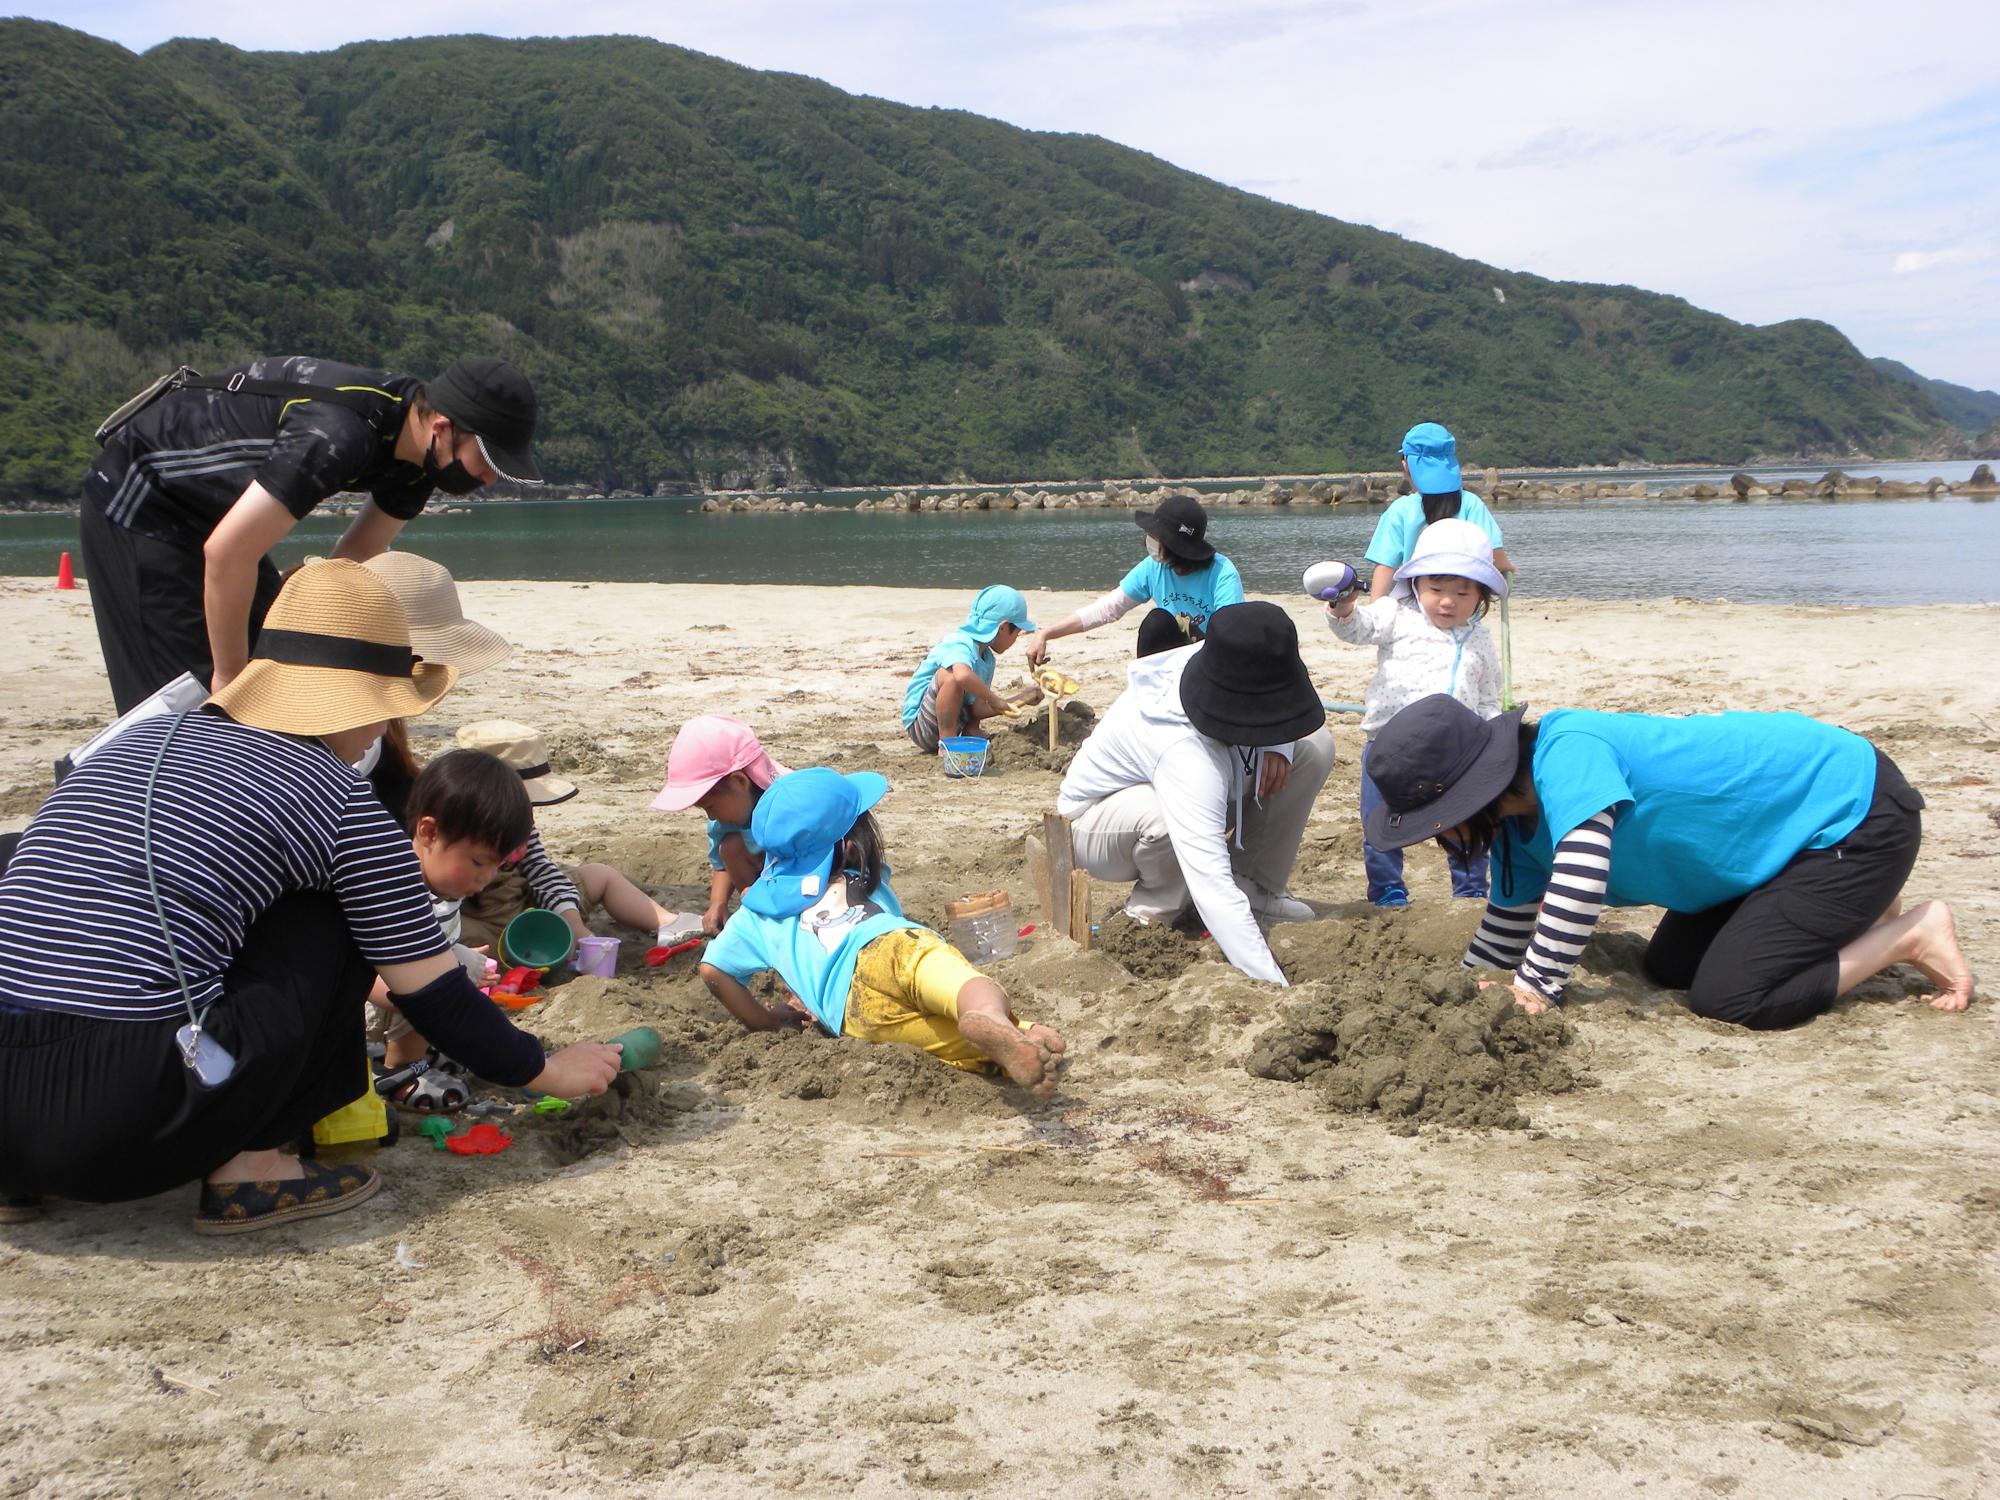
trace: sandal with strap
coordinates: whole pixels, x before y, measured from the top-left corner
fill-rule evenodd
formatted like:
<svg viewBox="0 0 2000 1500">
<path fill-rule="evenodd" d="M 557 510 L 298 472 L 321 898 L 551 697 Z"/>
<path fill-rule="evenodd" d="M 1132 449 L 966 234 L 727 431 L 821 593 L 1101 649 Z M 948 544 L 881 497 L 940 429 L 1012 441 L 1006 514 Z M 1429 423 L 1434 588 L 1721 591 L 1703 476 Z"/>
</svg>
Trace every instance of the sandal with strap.
<svg viewBox="0 0 2000 1500">
<path fill-rule="evenodd" d="M 376 1093 L 399 1108 L 421 1115 L 457 1113 L 471 1099 L 471 1087 L 464 1077 L 434 1053 L 397 1068 L 378 1071 L 375 1083 Z"/>
<path fill-rule="evenodd" d="M 192 1229 L 198 1234 L 221 1235 L 251 1232 L 302 1219 L 338 1213 L 356 1206 L 375 1194 L 383 1181 L 373 1169 L 353 1163 L 329 1164 L 303 1160 L 303 1175 L 296 1179 L 203 1184 Z"/>
</svg>

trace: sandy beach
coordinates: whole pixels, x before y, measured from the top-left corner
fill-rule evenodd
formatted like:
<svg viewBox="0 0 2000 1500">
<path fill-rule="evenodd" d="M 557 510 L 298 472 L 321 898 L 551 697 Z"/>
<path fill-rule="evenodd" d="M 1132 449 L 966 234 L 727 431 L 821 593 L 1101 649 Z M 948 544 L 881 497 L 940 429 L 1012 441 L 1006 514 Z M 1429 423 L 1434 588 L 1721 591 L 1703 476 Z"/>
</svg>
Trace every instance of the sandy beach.
<svg viewBox="0 0 2000 1500">
<path fill-rule="evenodd" d="M 668 1042 L 659 1066 L 558 1122 L 514 1117 L 515 1149 L 484 1160 L 438 1153 L 415 1134 L 374 1157 L 386 1188 L 357 1212 L 233 1242 L 192 1235 L 193 1187 L 127 1206 L 58 1204 L 41 1221 L 0 1229 L 0 1495 L 1159 1495 L 1986 1496 L 2000 1492 L 2000 1018 L 2000 698 L 1990 666 L 2000 606 L 1867 610 L 1521 600 L 1513 612 L 1516 693 L 1534 704 L 1661 712 L 1796 708 L 1871 736 L 1930 799 L 1911 896 L 1949 899 L 1981 994 L 1962 1016 L 1927 1008 L 1920 978 L 1893 970 L 1802 1030 L 1760 1036 L 1698 1019 L 1632 969 L 1653 911 L 1614 913 L 1559 1019 L 1474 1018 L 1480 1069 L 1408 1095 L 1434 1037 L 1398 1053 L 1409 1017 L 1466 1001 L 1453 967 L 1478 910 L 1452 901 L 1436 850 L 1412 855 L 1413 907 L 1386 915 L 1365 906 L 1355 805 L 1358 718 L 1333 720 L 1339 761 L 1311 824 L 1293 889 L 1327 914 L 1273 941 L 1294 988 L 1253 985 L 1197 945 L 1086 953 L 1041 929 L 993 969 L 1023 1015 L 1059 1026 L 1077 1063 L 1047 1108 L 901 1048 L 742 1033 L 681 961 L 649 971 L 627 931 L 618 978 L 566 983 L 527 1022 L 555 1042 L 653 1024 Z M 481 582 L 463 588 L 467 611 L 517 643 L 513 662 L 470 680 L 415 727 L 421 752 L 470 719 L 507 715 L 542 727 L 580 796 L 539 820 L 559 858 L 614 862 L 669 904 L 699 907 L 707 876 L 701 820 L 649 812 L 674 729 L 697 711 L 738 713 L 787 764 L 881 769 L 895 785 L 879 816 L 910 914 L 937 924 L 951 896 L 1005 886 L 1020 923 L 1041 922 L 1021 855 L 1060 778 L 1036 733 L 1002 732 L 990 777 L 949 782 L 902 738 L 895 707 L 910 668 L 963 614 L 965 594 L 925 590 Z M 49 788 L 49 763 L 110 717 L 87 595 L 0 579 L 0 828 L 19 827 Z M 1405 1081 L 1358 1107 L 1312 1054 L 1313 1035 L 1375 1026 Z M 1294 599 L 1306 657 L 1329 700 L 1359 699 L 1374 653 L 1342 646 Z M 1091 706 L 1117 695 L 1131 630 L 1116 626 L 1056 646 Z M 1049 624 L 1089 596 L 1031 591 L 1035 618 Z M 1094 905 L 1116 945 L 1121 888 L 1098 885 Z"/>
</svg>

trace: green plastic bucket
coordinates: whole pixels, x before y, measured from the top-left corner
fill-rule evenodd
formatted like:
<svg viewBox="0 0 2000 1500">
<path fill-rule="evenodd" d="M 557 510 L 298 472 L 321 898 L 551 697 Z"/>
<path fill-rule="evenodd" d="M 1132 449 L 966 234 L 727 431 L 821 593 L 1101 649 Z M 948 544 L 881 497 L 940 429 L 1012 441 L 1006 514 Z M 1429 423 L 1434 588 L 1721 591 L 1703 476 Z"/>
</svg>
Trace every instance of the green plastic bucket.
<svg viewBox="0 0 2000 1500">
<path fill-rule="evenodd" d="M 521 912 L 506 925 L 501 938 L 502 957 L 506 965 L 551 969 L 566 961 L 574 950 L 575 939 L 567 921 L 556 913 L 541 909 L 530 908 Z"/>
</svg>

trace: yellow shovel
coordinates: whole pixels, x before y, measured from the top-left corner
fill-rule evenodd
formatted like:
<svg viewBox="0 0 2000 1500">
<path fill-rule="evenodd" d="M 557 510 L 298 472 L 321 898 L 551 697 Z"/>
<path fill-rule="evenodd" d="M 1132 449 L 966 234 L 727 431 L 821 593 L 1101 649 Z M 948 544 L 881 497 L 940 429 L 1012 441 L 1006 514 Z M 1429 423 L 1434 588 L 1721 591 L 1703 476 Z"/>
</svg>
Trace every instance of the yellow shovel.
<svg viewBox="0 0 2000 1500">
<path fill-rule="evenodd" d="M 1059 733 L 1058 715 L 1063 701 L 1080 691 L 1080 684 L 1051 665 L 1045 664 L 1032 671 L 1033 682 L 1049 697 L 1049 749 L 1052 753 L 1058 747 Z"/>
</svg>

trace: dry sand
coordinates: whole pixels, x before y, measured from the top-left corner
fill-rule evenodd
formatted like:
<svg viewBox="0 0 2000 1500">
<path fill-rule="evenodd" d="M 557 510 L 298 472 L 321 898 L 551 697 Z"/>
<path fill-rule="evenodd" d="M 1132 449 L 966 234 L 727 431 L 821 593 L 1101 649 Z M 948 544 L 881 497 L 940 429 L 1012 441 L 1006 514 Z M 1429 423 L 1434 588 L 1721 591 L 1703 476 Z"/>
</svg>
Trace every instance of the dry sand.
<svg viewBox="0 0 2000 1500">
<path fill-rule="evenodd" d="M 362 1211 L 235 1243 L 191 1236 L 192 1189 L 122 1206 L 59 1205 L 45 1220 L 0 1231 L 0 1493 L 39 1495 L 1045 1494 L 1050 1495 L 1993 1495 L 2000 1488 L 1995 1009 L 1935 1013 L 1895 974 L 1798 1032 L 1758 1036 L 1701 1021 L 1633 976 L 1630 939 L 1601 942 L 1565 1016 L 1531 1026 L 1480 1011 L 1449 971 L 1475 912 L 1451 904 L 1434 850 L 1413 856 L 1414 908 L 1392 917 L 1362 909 L 1354 796 L 1358 729 L 1347 719 L 1294 886 L 1334 915 L 1280 935 L 1291 993 L 1248 984 L 1200 948 L 1128 969 L 1041 934 L 996 970 L 1024 1013 L 1060 1026 L 1078 1063 L 1046 1110 L 902 1049 L 744 1034 L 704 995 L 685 962 L 646 972 L 630 933 L 619 978 L 565 986 L 534 1023 L 558 1039 L 653 1023 L 668 1039 L 660 1067 L 563 1123 L 515 1122 L 516 1150 L 465 1160 L 411 1139 L 377 1157 L 388 1187 Z M 426 747 L 463 720 L 504 713 L 547 726 L 583 795 L 542 820 L 556 851 L 616 862 L 672 903 L 694 901 L 704 879 L 701 823 L 646 811 L 674 727 L 700 709 L 738 712 L 792 765 L 879 766 L 896 784 L 882 812 L 900 890 L 922 918 L 962 891 L 1009 886 L 1021 922 L 1037 919 L 1018 853 L 1057 779 L 1021 741 L 982 782 L 946 782 L 902 740 L 893 711 L 906 671 L 963 609 L 959 595 L 913 590 L 483 584 L 465 590 L 472 611 L 522 645 L 514 663 L 471 681 L 421 725 Z M 1864 731 L 1896 757 L 1932 803 L 1911 894 L 1949 897 L 1976 969 L 2000 975 L 2000 707 L 1990 667 L 2000 608 L 1828 609 L 1522 602 L 1514 622 L 1520 691 L 1540 704 L 1662 711 L 1795 707 Z M 46 764 L 106 714 L 86 596 L 0 581 L 0 616 L 16 663 L 0 689 L 0 818 L 28 812 L 47 788 Z M 1356 699 L 1373 662 L 1320 630 L 1300 601 L 1308 657 L 1330 699 Z M 1109 702 L 1129 630 L 1061 643 L 1086 702 Z M 1323 1039 L 1370 1032 L 1389 1066 L 1336 1078 Z M 1412 1091 L 1416 1053 L 1469 1060 L 1474 1080 Z M 1082 596 L 1032 596 L 1045 621 Z"/>
</svg>

